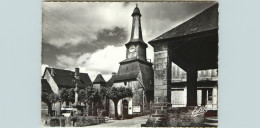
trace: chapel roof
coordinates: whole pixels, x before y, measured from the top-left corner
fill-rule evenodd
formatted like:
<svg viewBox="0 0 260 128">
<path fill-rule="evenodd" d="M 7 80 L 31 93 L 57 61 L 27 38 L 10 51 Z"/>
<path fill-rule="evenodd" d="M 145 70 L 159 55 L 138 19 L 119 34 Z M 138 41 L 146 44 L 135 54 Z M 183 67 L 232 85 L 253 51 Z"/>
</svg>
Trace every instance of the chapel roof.
<svg viewBox="0 0 260 128">
<path fill-rule="evenodd" d="M 151 67 L 149 67 L 153 65 L 146 66 L 148 65 L 146 64 L 140 63 L 137 61 L 135 62 L 120 64 L 119 70 L 117 75 L 114 81 L 116 83 L 121 82 L 132 81 L 136 81 L 139 77 L 143 83 L 146 89 L 149 90 L 153 90 L 152 86 L 150 86 L 150 81 L 148 84 L 148 80 L 150 79 L 154 79 L 152 78 L 154 77 L 150 78 L 153 73 L 153 71 Z"/>
<path fill-rule="evenodd" d="M 107 83 L 106 82 L 101 74 L 98 74 L 94 81 L 93 80 L 93 84 L 103 83 Z"/>
<path fill-rule="evenodd" d="M 58 86 L 68 88 L 73 88 L 77 85 L 75 84 L 78 83 L 78 87 L 81 88 L 92 87 L 93 85 L 91 80 L 88 74 L 86 73 L 79 73 L 79 75 L 80 79 L 76 79 L 75 76 L 75 72 L 67 70 L 46 67 L 45 72 L 48 71 L 50 74 L 52 69 L 54 70 L 54 75 L 52 77 Z M 45 76 L 45 73 L 44 74 Z"/>
</svg>

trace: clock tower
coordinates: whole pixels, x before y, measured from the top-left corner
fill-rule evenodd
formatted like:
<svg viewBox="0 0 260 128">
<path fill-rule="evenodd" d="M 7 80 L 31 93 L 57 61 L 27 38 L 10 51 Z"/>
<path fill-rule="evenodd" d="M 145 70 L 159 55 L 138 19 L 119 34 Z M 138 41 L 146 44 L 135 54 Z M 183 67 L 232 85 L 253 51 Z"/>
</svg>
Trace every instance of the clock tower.
<svg viewBox="0 0 260 128">
<path fill-rule="evenodd" d="M 138 7 L 137 8 L 137 5 L 132 14 L 133 19 L 132 20 L 132 29 L 131 34 L 130 41 L 126 44 L 125 45 L 127 49 L 126 54 L 126 58 L 129 59 L 133 59 L 137 58 L 141 60 L 146 61 L 146 51 L 147 45 L 148 44 L 144 43 L 142 36 L 141 21 L 140 19 L 141 17 L 142 16 Z"/>
<path fill-rule="evenodd" d="M 132 29 L 130 38 L 129 43 L 125 44 L 126 48 L 126 59 L 120 62 L 120 66 L 114 82 L 113 86 L 116 87 L 124 86 L 132 89 L 133 93 L 133 97 L 124 99 L 125 103 L 128 103 L 128 111 L 124 111 L 127 113 L 131 115 L 137 115 L 144 114 L 144 110 L 147 109 L 150 101 L 153 101 L 153 94 L 154 90 L 153 79 L 153 73 L 152 63 L 148 61 L 147 62 L 146 53 L 147 44 L 143 41 L 141 25 L 141 19 L 140 21 L 141 16 L 142 16 L 138 7 L 136 6 L 132 14 Z"/>
</svg>

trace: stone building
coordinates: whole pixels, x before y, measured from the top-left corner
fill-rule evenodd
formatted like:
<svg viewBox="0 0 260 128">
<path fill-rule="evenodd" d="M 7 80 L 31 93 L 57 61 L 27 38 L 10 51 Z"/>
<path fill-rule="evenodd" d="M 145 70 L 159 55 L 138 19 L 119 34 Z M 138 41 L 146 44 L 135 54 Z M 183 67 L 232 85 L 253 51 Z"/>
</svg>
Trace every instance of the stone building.
<svg viewBox="0 0 260 128">
<path fill-rule="evenodd" d="M 52 89 L 50 90 L 58 95 L 59 90 L 63 88 L 69 89 L 73 89 L 76 87 L 76 83 L 79 89 L 84 89 L 88 87 L 93 87 L 92 81 L 87 73 L 80 73 L 79 68 L 75 68 L 75 72 L 67 70 L 52 68 L 46 67 L 46 68 L 42 77 L 42 90 L 44 90 L 46 88 L 48 90 Z M 58 103 L 54 104 L 53 107 L 54 112 L 55 110 L 55 115 L 60 115 L 61 113 L 59 108 L 61 108 L 61 110 L 70 110 L 73 103 L 71 102 L 65 102 L 61 105 Z"/>
<path fill-rule="evenodd" d="M 133 97 L 120 100 L 118 104 L 118 114 L 131 115 L 139 115 L 143 114 L 148 110 L 149 112 L 149 105 L 151 100 L 152 102 L 153 98 L 153 72 L 152 63 L 148 61 L 147 62 L 146 53 L 147 44 L 143 41 L 141 25 L 141 16 L 142 16 L 138 7 L 137 8 L 137 5 L 132 14 L 133 19 L 132 24 L 132 30 L 130 40 L 126 45 L 125 43 L 126 49 L 126 59 L 120 62 L 120 66 L 113 85 L 115 87 L 120 87 L 122 86 L 127 87 L 132 89 L 133 93 Z"/>
<path fill-rule="evenodd" d="M 218 106 L 218 81 L 217 73 L 218 65 L 218 4 L 216 3 L 192 18 L 154 39 L 148 42 L 154 47 L 154 92 L 155 102 L 164 103 L 171 103 L 172 107 L 200 106 L 205 105 L 209 109 L 217 110 Z"/>
</svg>

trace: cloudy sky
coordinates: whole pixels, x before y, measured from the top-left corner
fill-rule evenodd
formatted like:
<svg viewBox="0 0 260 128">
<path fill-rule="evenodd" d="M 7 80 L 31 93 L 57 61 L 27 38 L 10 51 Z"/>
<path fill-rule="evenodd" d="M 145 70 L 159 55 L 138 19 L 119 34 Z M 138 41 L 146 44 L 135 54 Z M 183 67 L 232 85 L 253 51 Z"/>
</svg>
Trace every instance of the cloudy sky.
<svg viewBox="0 0 260 128">
<path fill-rule="evenodd" d="M 124 45 L 129 41 L 131 30 L 131 25 L 132 19 L 131 15 L 136 5 L 135 2 L 73 2 L 43 2 L 42 7 L 42 69 L 47 66 L 56 68 L 72 70 L 76 67 L 80 67 L 80 72 L 84 72 L 89 74 L 92 81 L 94 80 L 97 74 L 101 73 L 107 81 L 111 76 L 111 72 L 117 72 L 119 67 L 119 62 L 125 59 L 126 55 L 125 53 L 126 49 Z M 205 2 L 148 2 L 144 3 L 139 1 L 138 6 L 142 14 L 141 21 L 143 38 L 146 43 L 189 19 L 209 7 L 213 5 L 213 3 Z M 153 48 L 148 44 L 147 54 L 147 58 L 153 60 Z"/>
</svg>

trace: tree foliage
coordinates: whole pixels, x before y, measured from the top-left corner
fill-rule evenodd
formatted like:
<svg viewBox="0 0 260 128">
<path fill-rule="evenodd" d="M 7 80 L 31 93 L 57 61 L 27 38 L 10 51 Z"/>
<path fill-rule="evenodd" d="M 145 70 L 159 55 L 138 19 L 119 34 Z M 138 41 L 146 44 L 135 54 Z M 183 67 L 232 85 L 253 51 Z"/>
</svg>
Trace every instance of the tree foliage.
<svg viewBox="0 0 260 128">
<path fill-rule="evenodd" d="M 108 91 L 110 91 L 106 88 L 104 88 L 100 90 L 99 94 L 101 99 L 106 99 L 104 98 L 108 97 Z"/>
<path fill-rule="evenodd" d="M 107 95 L 110 99 L 114 101 L 114 100 L 118 100 L 118 101 L 123 98 L 130 97 L 134 96 L 133 95 L 132 90 L 129 88 L 122 87 L 116 88 L 117 87 L 113 87 L 108 91 Z"/>
<path fill-rule="evenodd" d="M 66 101 L 74 102 L 75 98 L 75 95 L 74 88 L 66 89 L 67 88 L 63 88 L 61 89 L 60 89 L 59 93 L 60 101 L 63 102 L 68 102 Z"/>
<path fill-rule="evenodd" d="M 57 102 L 57 100 L 58 102 L 60 98 L 59 97 L 57 94 L 53 93 L 42 92 L 42 94 L 41 98 L 44 103 L 48 104 L 52 104 Z"/>
<path fill-rule="evenodd" d="M 54 93 L 48 93 L 43 91 L 41 97 L 42 102 L 46 103 L 48 107 L 48 111 L 49 115 L 52 115 L 51 110 L 52 112 L 52 104 L 57 102 L 58 100 L 59 102 L 59 98 L 60 99 L 58 95 Z"/>
<path fill-rule="evenodd" d="M 85 103 L 85 102 L 87 99 L 87 93 L 85 89 L 80 89 L 80 91 L 78 93 L 78 101 L 81 102 Z"/>
<path fill-rule="evenodd" d="M 74 88 L 71 88 L 67 90 L 68 92 L 68 101 L 73 102 L 74 102 L 75 98 L 75 95 Z"/>
<path fill-rule="evenodd" d="M 100 94 L 97 89 L 93 88 L 91 92 L 90 90 L 89 97 L 89 101 L 94 102 L 98 102 L 101 98 Z"/>
<path fill-rule="evenodd" d="M 64 102 L 68 100 L 68 98 L 69 94 L 67 89 L 63 88 L 59 90 L 59 95 L 61 102 Z"/>
</svg>

